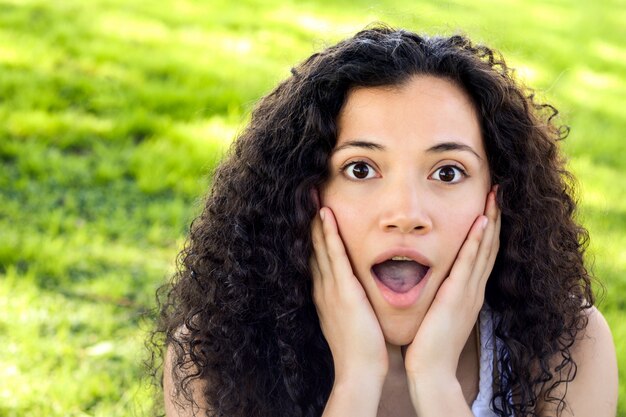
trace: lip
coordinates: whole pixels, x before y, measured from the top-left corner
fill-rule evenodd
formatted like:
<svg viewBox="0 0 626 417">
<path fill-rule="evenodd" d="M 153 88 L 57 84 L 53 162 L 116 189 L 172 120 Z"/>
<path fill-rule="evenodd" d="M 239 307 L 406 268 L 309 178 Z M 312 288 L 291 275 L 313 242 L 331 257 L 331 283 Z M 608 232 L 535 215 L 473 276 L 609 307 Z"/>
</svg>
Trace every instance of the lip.
<svg viewBox="0 0 626 417">
<path fill-rule="evenodd" d="M 412 248 L 392 248 L 380 254 L 376 259 L 370 270 L 370 272 L 376 284 L 384 299 L 392 306 L 396 308 L 407 308 L 414 304 L 418 298 L 430 277 L 432 270 L 431 263 L 424 255 Z M 380 281 L 373 270 L 373 266 L 388 260 L 394 256 L 402 256 L 407 257 L 416 262 L 428 267 L 428 269 L 425 275 L 418 284 L 405 293 L 399 293 L 392 290 Z"/>
<path fill-rule="evenodd" d="M 400 247 L 387 250 L 376 257 L 372 266 L 386 261 L 390 259 L 395 256 L 402 256 L 410 258 L 412 260 L 429 268 L 431 267 L 431 263 L 426 257 L 416 250 L 412 248 L 405 248 Z"/>
</svg>

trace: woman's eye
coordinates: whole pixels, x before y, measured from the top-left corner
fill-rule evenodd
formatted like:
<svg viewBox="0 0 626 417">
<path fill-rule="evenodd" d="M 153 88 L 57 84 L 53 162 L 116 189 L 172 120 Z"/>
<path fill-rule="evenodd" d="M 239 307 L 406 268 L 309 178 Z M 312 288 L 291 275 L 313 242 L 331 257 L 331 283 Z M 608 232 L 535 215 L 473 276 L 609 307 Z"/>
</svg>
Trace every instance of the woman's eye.
<svg viewBox="0 0 626 417">
<path fill-rule="evenodd" d="M 448 165 L 437 169 L 431 176 L 435 180 L 451 184 L 456 183 L 460 181 L 467 176 L 464 170 L 458 167 L 452 165 Z"/>
<path fill-rule="evenodd" d="M 348 164 L 343 167 L 342 170 L 347 173 L 348 177 L 355 179 L 369 179 L 375 177 L 376 171 L 368 164 L 362 161 L 357 161 Z"/>
</svg>

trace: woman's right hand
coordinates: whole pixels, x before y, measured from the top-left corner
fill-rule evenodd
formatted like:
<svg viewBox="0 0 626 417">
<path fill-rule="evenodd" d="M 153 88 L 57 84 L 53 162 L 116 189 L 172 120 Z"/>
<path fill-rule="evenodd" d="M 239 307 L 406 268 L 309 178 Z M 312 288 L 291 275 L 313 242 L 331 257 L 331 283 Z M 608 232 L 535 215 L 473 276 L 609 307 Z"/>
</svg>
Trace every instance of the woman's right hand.
<svg viewBox="0 0 626 417">
<path fill-rule="evenodd" d="M 335 367 L 335 385 L 344 382 L 348 384 L 357 383 L 381 388 L 388 370 L 388 355 L 384 337 L 379 323 L 363 288 L 354 274 L 343 243 L 339 235 L 336 221 L 330 208 L 324 206 L 318 213 L 312 223 L 312 237 L 314 252 L 310 260 L 310 267 L 313 278 L 313 296 L 323 333 L 330 347 Z"/>
</svg>

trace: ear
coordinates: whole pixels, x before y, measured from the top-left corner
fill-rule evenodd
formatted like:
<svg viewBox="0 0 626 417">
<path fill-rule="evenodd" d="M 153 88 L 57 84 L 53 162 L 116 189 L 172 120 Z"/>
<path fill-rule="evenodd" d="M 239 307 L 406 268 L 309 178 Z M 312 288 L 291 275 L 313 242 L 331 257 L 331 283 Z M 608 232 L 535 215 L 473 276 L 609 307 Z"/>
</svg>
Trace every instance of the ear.
<svg viewBox="0 0 626 417">
<path fill-rule="evenodd" d="M 321 206 L 320 202 L 319 193 L 318 189 L 316 187 L 312 187 L 310 191 L 311 195 L 311 197 L 313 200 L 315 204 L 316 210 L 320 211 Z"/>
<path fill-rule="evenodd" d="M 486 210 L 487 206 L 487 202 L 491 193 L 494 193 L 494 197 L 496 198 L 496 204 L 499 204 L 497 203 L 498 199 L 498 196 L 499 184 L 492 184 L 492 185 L 489 191 L 486 196 L 485 201 L 485 206 L 484 210 Z"/>
<path fill-rule="evenodd" d="M 498 205 L 499 207 L 500 196 L 499 198 L 500 190 L 500 186 L 499 184 L 496 184 L 492 185 L 492 190 L 494 193 L 495 199 L 496 197 L 496 202 Z"/>
</svg>

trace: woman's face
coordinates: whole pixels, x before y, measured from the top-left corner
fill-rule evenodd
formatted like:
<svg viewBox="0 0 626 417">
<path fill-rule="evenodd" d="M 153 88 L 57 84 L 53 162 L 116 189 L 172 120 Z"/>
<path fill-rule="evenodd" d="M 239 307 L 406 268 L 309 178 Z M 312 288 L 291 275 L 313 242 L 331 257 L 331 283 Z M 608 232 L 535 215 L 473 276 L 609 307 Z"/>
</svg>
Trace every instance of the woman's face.
<svg viewBox="0 0 626 417">
<path fill-rule="evenodd" d="M 466 92 L 447 80 L 430 76 L 415 76 L 402 86 L 353 89 L 339 115 L 337 143 L 330 157 L 330 178 L 319 191 L 322 205 L 331 208 L 334 214 L 354 272 L 364 288 L 388 343 L 406 345 L 412 341 L 442 282 L 447 276 L 472 224 L 484 211 L 486 198 L 491 186 L 488 164 L 476 112 Z"/>
</svg>

